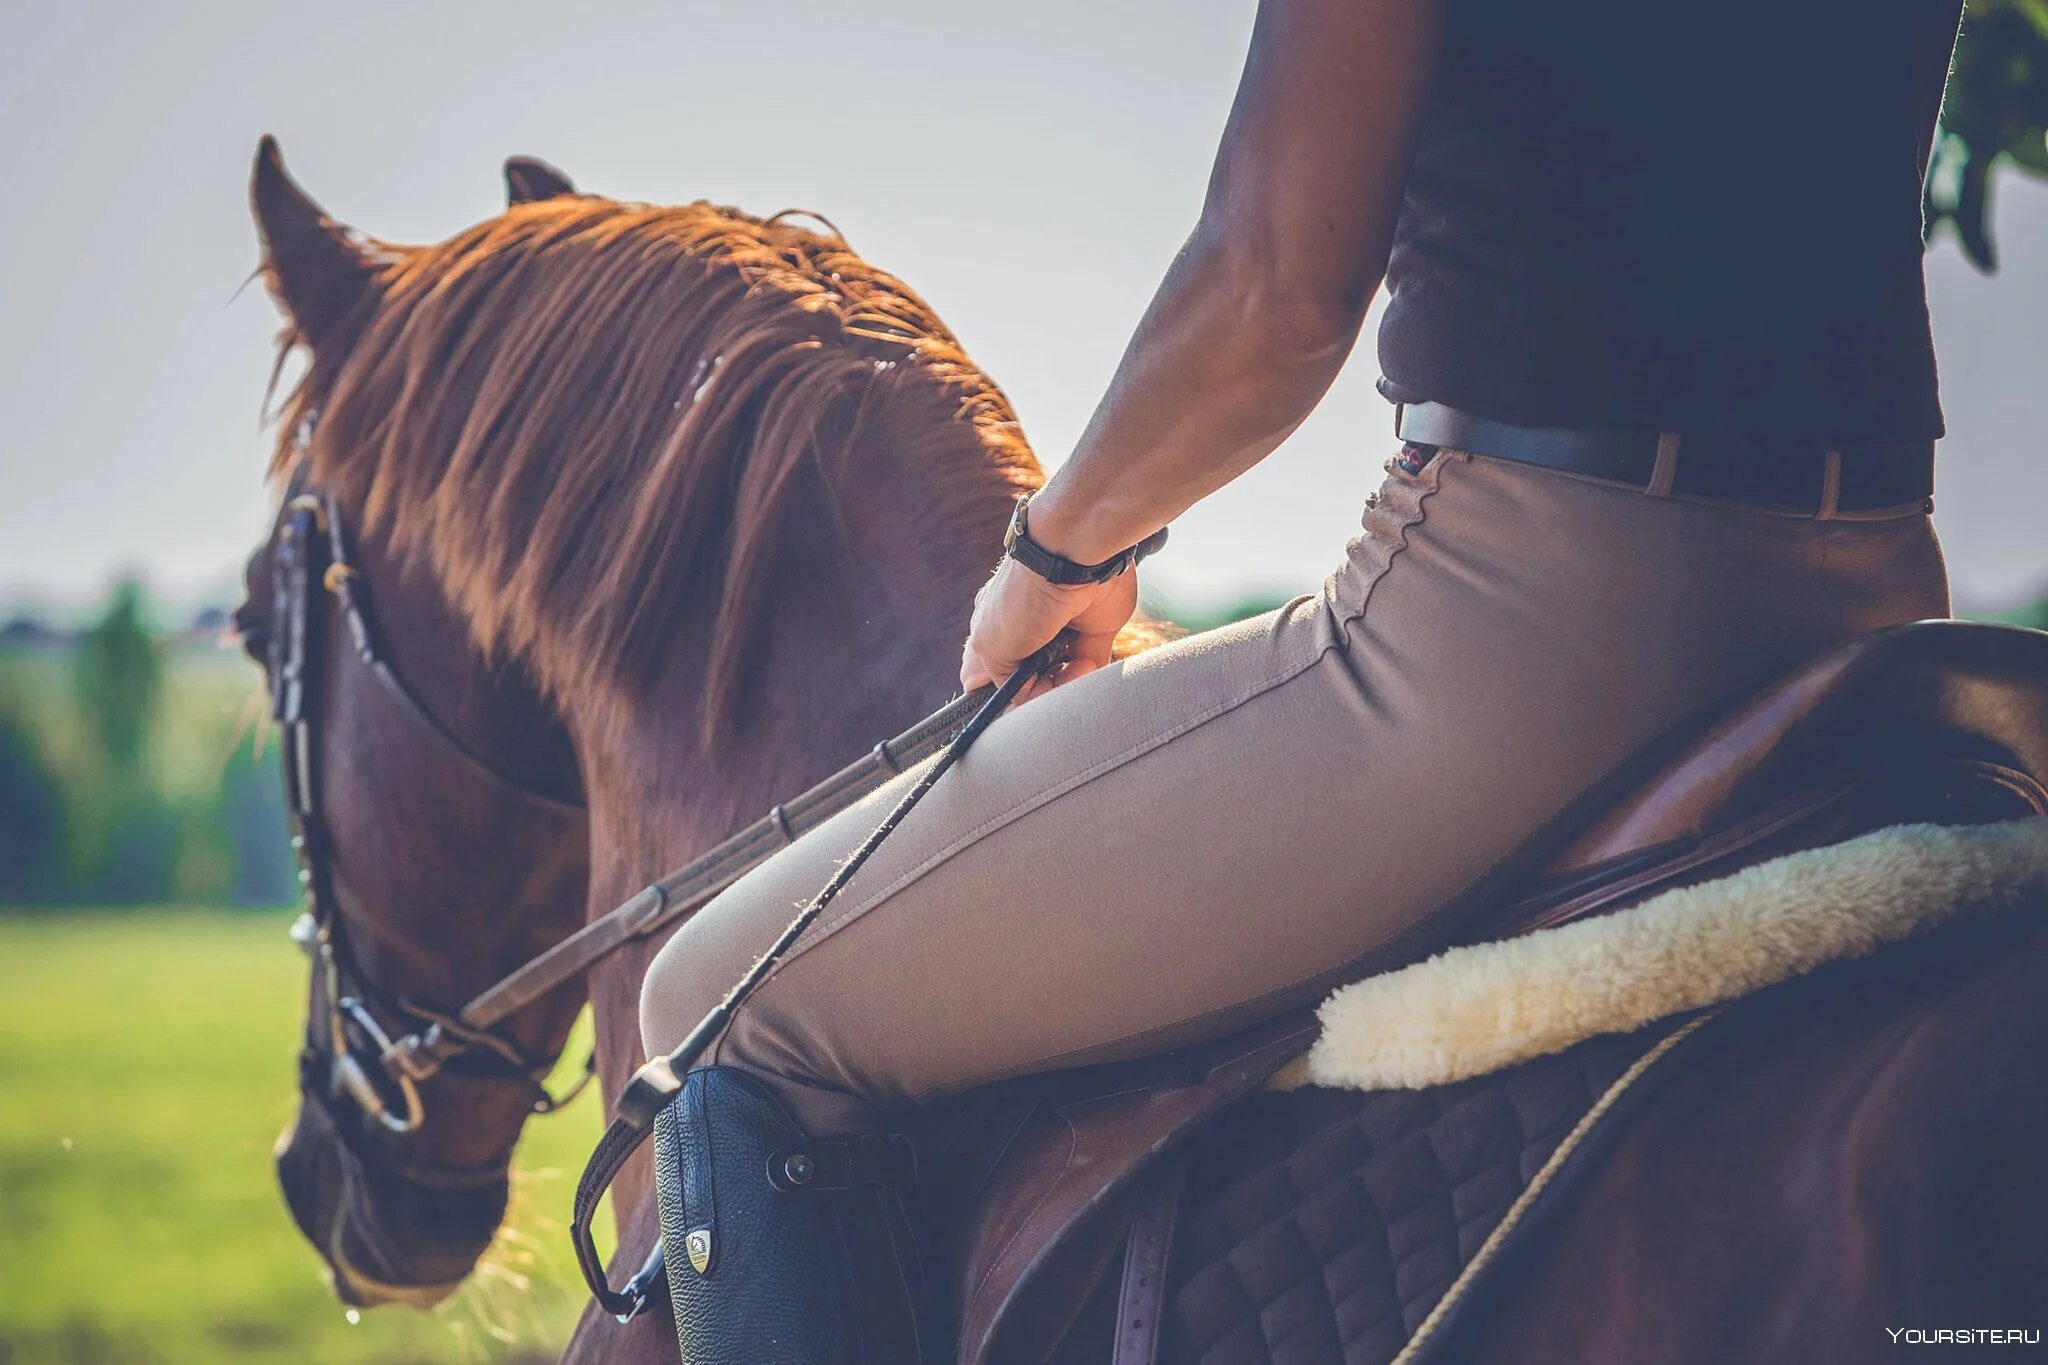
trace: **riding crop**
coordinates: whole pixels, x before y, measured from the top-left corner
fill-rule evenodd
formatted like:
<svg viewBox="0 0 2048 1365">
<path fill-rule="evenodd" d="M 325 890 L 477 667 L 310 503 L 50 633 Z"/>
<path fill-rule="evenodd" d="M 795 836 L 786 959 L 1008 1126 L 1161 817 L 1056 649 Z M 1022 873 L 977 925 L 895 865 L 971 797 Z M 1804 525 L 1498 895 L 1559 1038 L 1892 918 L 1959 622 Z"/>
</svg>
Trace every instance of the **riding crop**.
<svg viewBox="0 0 2048 1365">
<path fill-rule="evenodd" d="M 651 1299 L 651 1288 L 664 1280 L 665 1262 L 659 1241 L 642 1267 L 620 1291 L 611 1290 L 590 1229 L 597 1205 L 621 1167 L 646 1139 L 658 1114 L 682 1087 L 682 1077 L 727 1027 L 732 1017 L 885 840 L 1031 681 L 1048 673 L 1066 659 L 1072 635 L 1066 632 L 1021 663 L 1002 683 L 985 690 L 985 698 L 928 767 L 776 939 L 676 1049 L 641 1066 L 619 1096 L 616 1117 L 599 1142 L 581 1178 L 575 1196 L 570 1230 L 580 1269 L 599 1304 L 623 1323 L 638 1315 Z"/>
</svg>

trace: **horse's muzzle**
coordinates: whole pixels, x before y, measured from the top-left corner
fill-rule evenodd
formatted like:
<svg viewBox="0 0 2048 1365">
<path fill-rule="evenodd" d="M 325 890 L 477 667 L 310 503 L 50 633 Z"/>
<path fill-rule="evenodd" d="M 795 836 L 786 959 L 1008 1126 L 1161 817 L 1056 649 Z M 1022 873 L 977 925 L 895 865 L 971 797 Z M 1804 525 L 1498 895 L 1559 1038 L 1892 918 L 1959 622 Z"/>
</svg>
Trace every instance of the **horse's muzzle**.
<svg viewBox="0 0 2048 1365">
<path fill-rule="evenodd" d="M 326 1105 L 304 1100 L 292 1125 L 281 1135 L 274 1155 L 284 1198 L 297 1226 L 328 1266 L 334 1291 L 343 1304 L 365 1307 L 393 1303 L 429 1308 L 452 1294 L 487 1249 L 504 1215 L 509 1187 L 503 1180 L 483 1187 L 448 1190 L 425 1187 L 395 1175 L 370 1169 L 335 1129 Z"/>
</svg>

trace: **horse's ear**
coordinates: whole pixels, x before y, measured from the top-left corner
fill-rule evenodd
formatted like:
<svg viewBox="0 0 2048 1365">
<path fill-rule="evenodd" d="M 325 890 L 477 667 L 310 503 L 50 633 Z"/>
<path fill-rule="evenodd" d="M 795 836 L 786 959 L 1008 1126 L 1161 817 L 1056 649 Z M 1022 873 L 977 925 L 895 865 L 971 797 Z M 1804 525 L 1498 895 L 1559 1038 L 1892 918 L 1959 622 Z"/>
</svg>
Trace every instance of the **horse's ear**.
<svg viewBox="0 0 2048 1365">
<path fill-rule="evenodd" d="M 548 163 L 537 158 L 524 156 L 512 156 L 505 161 L 504 168 L 508 206 L 530 203 L 576 193 L 575 187 L 567 175 Z"/>
<path fill-rule="evenodd" d="M 316 347 L 335 338 L 338 329 L 376 286 L 377 262 L 353 232 L 332 218 L 288 176 L 275 139 L 266 134 L 259 144 L 251 181 L 251 204 L 263 247 L 262 271 L 271 292 L 309 344 Z"/>
</svg>

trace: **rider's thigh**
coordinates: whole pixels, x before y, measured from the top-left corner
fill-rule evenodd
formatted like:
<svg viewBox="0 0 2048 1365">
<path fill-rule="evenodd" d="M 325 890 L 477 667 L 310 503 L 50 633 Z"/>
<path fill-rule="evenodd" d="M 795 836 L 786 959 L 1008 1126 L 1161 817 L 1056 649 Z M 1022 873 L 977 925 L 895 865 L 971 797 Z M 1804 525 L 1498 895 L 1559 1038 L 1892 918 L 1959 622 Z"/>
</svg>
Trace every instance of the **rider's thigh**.
<svg viewBox="0 0 2048 1365">
<path fill-rule="evenodd" d="M 1447 451 L 1418 474 L 1393 473 L 1324 591 L 1263 617 L 1168 645 L 1065 686 L 1000 720 L 892 837 L 746 1007 L 720 1044 L 719 1060 L 761 1072 L 815 1125 L 850 1126 L 876 1104 L 923 1099 L 1022 1072 L 1134 1056 L 1210 1036 L 1316 997 L 1334 983 L 1440 947 L 1438 912 L 1594 783 L 1674 724 L 1730 700 L 1837 640 L 1895 621 L 1947 614 L 1945 575 L 1924 514 L 1839 522 L 1713 506 Z M 873 826 L 907 777 L 793 845 L 708 906 L 663 949 L 642 997 L 649 1049 L 673 1047 Z"/>
</svg>

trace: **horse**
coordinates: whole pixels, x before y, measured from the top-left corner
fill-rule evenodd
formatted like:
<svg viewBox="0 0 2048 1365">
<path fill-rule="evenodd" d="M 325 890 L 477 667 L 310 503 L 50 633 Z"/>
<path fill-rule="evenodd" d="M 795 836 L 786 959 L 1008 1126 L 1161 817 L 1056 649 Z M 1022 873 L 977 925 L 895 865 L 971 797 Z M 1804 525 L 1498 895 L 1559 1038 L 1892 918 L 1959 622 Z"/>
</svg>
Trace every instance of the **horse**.
<svg viewBox="0 0 2048 1365">
<path fill-rule="evenodd" d="M 302 935 L 316 958 L 298 1116 L 279 1151 L 288 1204 L 349 1302 L 434 1302 L 462 1278 L 502 1217 L 506 1161 L 587 989 L 605 1092 L 616 1094 L 637 1063 L 636 988 L 657 940 L 626 936 L 578 983 L 543 991 L 485 1031 L 452 1011 L 675 866 L 946 700 L 967 610 L 1015 494 L 1040 478 L 1007 401 L 918 297 L 828 232 L 706 204 L 656 209 L 582 195 L 552 167 L 515 158 L 504 213 L 433 247 L 397 247 L 343 229 L 292 182 L 267 138 L 251 186 L 267 281 L 309 363 L 287 403 L 272 472 L 287 485 L 274 535 L 253 557 L 239 625 L 270 673 L 315 913 Z M 1552 944 L 1802 857 L 1833 858 L 1806 881 L 1842 882 L 1902 822 L 1937 818 L 2011 843 L 1976 898 L 2006 910 L 1721 1000 L 1690 998 L 1463 1073 L 1400 1076 L 1349 1061 L 1338 1024 L 1291 1018 L 1171 1058 L 1016 1083 L 932 1116 L 929 1214 L 961 1285 L 955 1324 L 964 1360 L 1766 1359 L 1854 1317 L 1777 1311 L 1734 1253 L 1767 1234 L 1779 1265 L 1847 1238 L 1861 1253 L 1800 1283 L 1874 1312 L 1886 1277 L 1927 1285 L 1902 1333 L 2048 1285 L 2048 1266 L 2021 1233 L 2048 1195 L 2025 1150 L 2048 1111 L 2039 1074 L 2048 887 L 2024 875 L 2048 792 L 2048 636 L 1953 625 L 1857 642 L 1646 755 L 1497 887 L 1469 937 Z M 673 1361 L 674 1334 L 661 1311 L 619 1322 L 589 1311 L 567 1358 Z M 647 1171 L 628 1164 L 614 1189 L 621 1260 L 636 1265 L 656 1240 Z M 1653 1195 L 1679 1188 L 1721 1234 L 1696 1247 Z M 403 1030 L 437 1040 L 432 1068 L 377 1067 Z M 1876 1210 L 1857 1192 L 1932 1151 L 1940 1159 Z M 1851 1159 L 1818 1176 L 1811 1155 L 1849 1131 Z M 1890 1347 L 1876 1325 L 1832 1354 L 1850 1360 Z M 2010 1130 L 1938 1117 L 1991 1108 L 2015 1118 Z M 1786 1092 L 1833 1098 L 1793 1120 L 1777 1100 Z M 1970 898 L 1942 882 L 1916 912 Z M 1417 1207 L 1447 1211 L 1410 1247 Z M 1958 1089 L 1955 1057 L 1974 1050 L 1978 1074 Z M 1881 1056 L 1893 1066 L 1881 1096 L 1867 1086 Z"/>
</svg>

